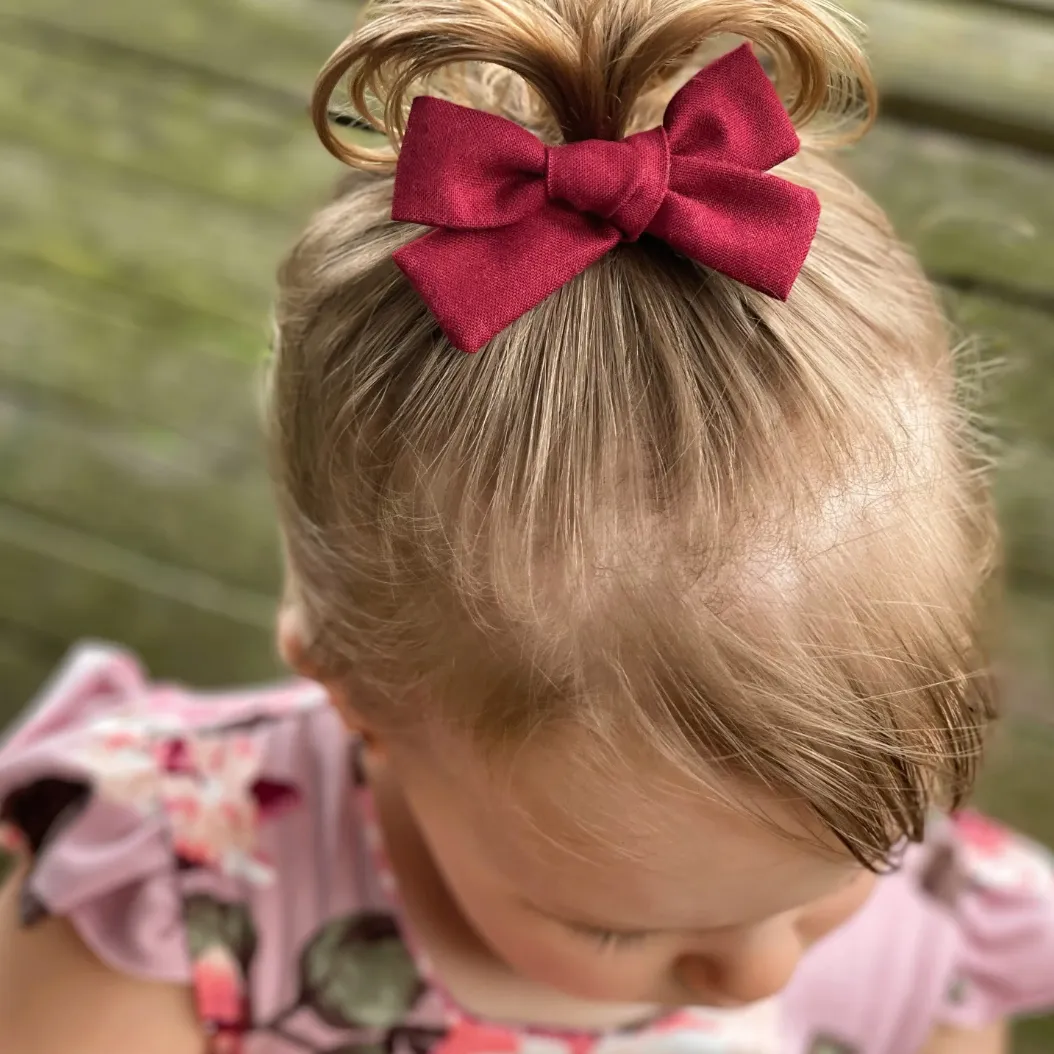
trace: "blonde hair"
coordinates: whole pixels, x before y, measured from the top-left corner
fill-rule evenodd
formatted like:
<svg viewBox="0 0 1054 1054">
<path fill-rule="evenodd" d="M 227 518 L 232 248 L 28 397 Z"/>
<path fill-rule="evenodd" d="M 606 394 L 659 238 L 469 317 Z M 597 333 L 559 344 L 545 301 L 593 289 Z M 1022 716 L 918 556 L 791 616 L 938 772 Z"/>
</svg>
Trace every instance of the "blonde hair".
<svg viewBox="0 0 1054 1054">
<path fill-rule="evenodd" d="M 920 838 L 928 809 L 956 804 L 970 788 L 994 706 L 984 647 L 984 596 L 997 549 L 984 463 L 936 295 L 875 204 L 825 160 L 826 143 L 873 112 L 873 86 L 850 27 L 827 0 L 384 0 L 332 57 L 318 80 L 313 114 L 325 145 L 355 169 L 336 199 L 316 215 L 281 270 L 270 406 L 274 467 L 294 594 L 323 670 L 353 680 L 372 719 L 411 729 L 441 719 L 469 732 L 492 752 L 554 730 L 582 729 L 614 753 L 642 742 L 702 780 L 715 772 L 797 801 L 860 860 L 876 867 L 902 837 Z M 819 233 L 789 302 L 783 305 L 648 240 L 619 247 L 470 356 L 452 349 L 390 256 L 422 229 L 391 221 L 392 170 L 411 94 L 424 90 L 514 117 L 551 142 L 617 136 L 656 121 L 672 89 L 719 34 L 745 35 L 762 48 L 807 148 L 780 173 L 817 190 L 823 209 Z M 352 106 L 390 138 L 383 151 L 338 139 L 325 119 L 331 95 L 346 80 Z"/>
</svg>

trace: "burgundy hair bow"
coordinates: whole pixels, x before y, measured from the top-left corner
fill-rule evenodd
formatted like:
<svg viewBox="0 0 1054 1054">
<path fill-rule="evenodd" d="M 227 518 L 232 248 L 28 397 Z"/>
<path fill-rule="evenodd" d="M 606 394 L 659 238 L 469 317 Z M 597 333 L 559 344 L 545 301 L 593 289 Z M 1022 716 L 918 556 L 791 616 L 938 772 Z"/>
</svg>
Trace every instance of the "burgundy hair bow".
<svg viewBox="0 0 1054 1054">
<path fill-rule="evenodd" d="M 471 353 L 623 241 L 635 241 L 644 233 L 663 240 L 677 251 L 766 294 L 785 301 L 805 261 L 817 229 L 820 207 L 816 193 L 769 173 L 770 169 L 799 152 L 800 142 L 785 108 L 749 45 L 744 45 L 700 71 L 670 100 L 662 126 L 618 141 L 590 140 L 552 147 L 508 119 L 425 96 L 414 99 L 396 174 L 391 218 L 438 228 L 394 252 L 394 257 L 454 345 Z"/>
</svg>

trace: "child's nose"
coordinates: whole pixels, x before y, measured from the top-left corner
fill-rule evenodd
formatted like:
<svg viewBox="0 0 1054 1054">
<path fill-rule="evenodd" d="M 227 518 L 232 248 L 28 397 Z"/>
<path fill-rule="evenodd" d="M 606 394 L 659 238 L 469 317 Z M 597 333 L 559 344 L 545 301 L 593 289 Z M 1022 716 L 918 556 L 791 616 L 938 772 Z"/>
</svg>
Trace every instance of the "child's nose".
<svg viewBox="0 0 1054 1054">
<path fill-rule="evenodd" d="M 678 963 L 678 976 L 681 983 L 699 997 L 699 1002 L 726 1006 L 739 1006 L 766 999 L 778 993 L 788 984 L 798 965 L 804 949 L 793 923 L 788 920 L 770 924 L 718 955 L 688 954 Z"/>
</svg>

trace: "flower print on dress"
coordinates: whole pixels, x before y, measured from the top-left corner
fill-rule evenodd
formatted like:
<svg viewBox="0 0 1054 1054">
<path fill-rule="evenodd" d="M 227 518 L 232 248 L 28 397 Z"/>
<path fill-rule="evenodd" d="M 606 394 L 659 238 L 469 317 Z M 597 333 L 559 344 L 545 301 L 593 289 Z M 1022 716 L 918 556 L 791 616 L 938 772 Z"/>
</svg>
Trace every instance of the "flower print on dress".
<svg viewBox="0 0 1054 1054">
<path fill-rule="evenodd" d="M 775 1054 L 780 1049 L 777 1008 L 772 1000 L 739 1010 L 733 1011 L 690 1009 L 667 1016 L 648 1028 L 601 1036 L 521 1033 L 511 1029 L 465 1020 L 454 1025 L 446 1038 L 436 1049 L 435 1054 Z"/>
<path fill-rule="evenodd" d="M 194 962 L 192 976 L 199 1019 L 205 1023 L 212 1038 L 210 1054 L 240 1054 L 247 1025 L 246 1002 L 246 980 L 237 961 L 229 950 L 220 945 L 214 945 Z"/>
<path fill-rule="evenodd" d="M 300 796 L 295 787 L 260 778 L 261 754 L 258 741 L 249 736 L 226 737 L 169 740 L 160 746 L 158 760 L 161 771 L 161 799 L 170 824 L 175 854 L 185 865 L 212 868 L 258 885 L 271 884 L 275 870 L 257 849 L 259 823 L 278 816 L 299 804 Z"/>
<path fill-rule="evenodd" d="M 511 1030 L 465 1020 L 453 1026 L 445 1039 L 435 1050 L 434 1054 L 522 1054 L 521 1045 L 525 1039 Z M 566 1054 L 562 1050 L 555 1054 Z"/>
<path fill-rule="evenodd" d="M 395 919 L 388 914 L 368 911 L 331 919 L 317 931 L 301 952 L 299 1005 L 309 1008 L 319 1019 L 336 1028 L 367 1028 L 385 1034 L 400 1024 L 422 994 L 424 986 L 413 958 L 403 942 Z"/>
<path fill-rule="evenodd" d="M 244 1037 L 252 1023 L 248 977 L 257 949 L 257 933 L 251 913 L 244 904 L 227 902 L 202 894 L 189 896 L 183 904 L 189 954 L 192 964 L 192 983 L 198 1016 L 210 1036 L 209 1054 L 242 1054 Z"/>
<path fill-rule="evenodd" d="M 258 740 L 249 735 L 230 736 L 184 735 L 176 719 L 166 716 L 154 722 L 120 718 L 98 724 L 81 756 L 91 773 L 97 795 L 128 806 L 143 815 L 162 813 L 167 819 L 176 856 L 183 866 L 209 868 L 262 886 L 274 880 L 273 867 L 257 849 L 259 823 L 282 814 L 300 803 L 300 795 L 295 787 L 261 778 L 262 753 Z"/>
<path fill-rule="evenodd" d="M 971 882 L 986 889 L 1012 891 L 1045 896 L 1054 895 L 1054 857 L 1043 847 L 1007 829 L 979 813 L 967 810 L 956 814 L 952 819 L 952 825 L 963 854 L 964 868 Z"/>
<path fill-rule="evenodd" d="M 125 712 L 113 714 L 97 721 L 88 728 L 85 743 L 77 753 L 78 759 L 88 770 L 96 793 L 102 798 L 130 806 L 143 816 L 157 811 L 160 805 L 161 771 L 158 761 L 156 745 L 183 733 L 182 723 L 173 715 L 146 715 L 129 707 Z"/>
<path fill-rule="evenodd" d="M 514 1029 L 467 1019 L 457 1020 L 441 1044 L 435 1048 L 434 1054 L 587 1054 L 597 1048 L 596 1037 L 585 1034 L 578 1036 L 547 1035 L 531 1032 L 521 1032 Z"/>
<path fill-rule="evenodd" d="M 609 1036 L 601 1039 L 594 1048 L 594 1054 L 707 1054 L 775 1054 L 781 1049 L 778 1008 L 776 1000 L 767 1000 L 736 1010 L 724 1010 L 704 1008 L 689 1008 L 666 1017 L 639 1033 Z"/>
<path fill-rule="evenodd" d="M 332 1054 L 430 1054 L 449 1032 L 445 1024 L 415 1015 L 425 989 L 414 960 L 403 942 L 395 919 L 389 914 L 367 910 L 328 919 L 310 938 L 301 950 L 297 991 L 289 1003 L 253 1025 L 257 1032 L 274 1038 L 290 1050 Z M 310 1036 L 322 1028 L 339 1037 L 339 1045 L 319 1047 Z"/>
</svg>

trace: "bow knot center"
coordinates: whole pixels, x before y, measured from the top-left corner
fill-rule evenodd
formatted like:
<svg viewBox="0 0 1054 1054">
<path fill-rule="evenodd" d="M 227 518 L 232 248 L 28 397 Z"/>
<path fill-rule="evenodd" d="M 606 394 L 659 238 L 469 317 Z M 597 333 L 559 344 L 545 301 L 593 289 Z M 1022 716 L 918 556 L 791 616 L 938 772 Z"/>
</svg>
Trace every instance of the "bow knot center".
<svg viewBox="0 0 1054 1054">
<path fill-rule="evenodd" d="M 670 152 L 665 129 L 658 127 L 618 141 L 590 140 L 547 148 L 546 184 L 548 199 L 568 204 L 580 212 L 601 217 L 617 228 L 625 241 L 636 241 L 652 222 L 667 193 L 670 167 Z"/>
</svg>

